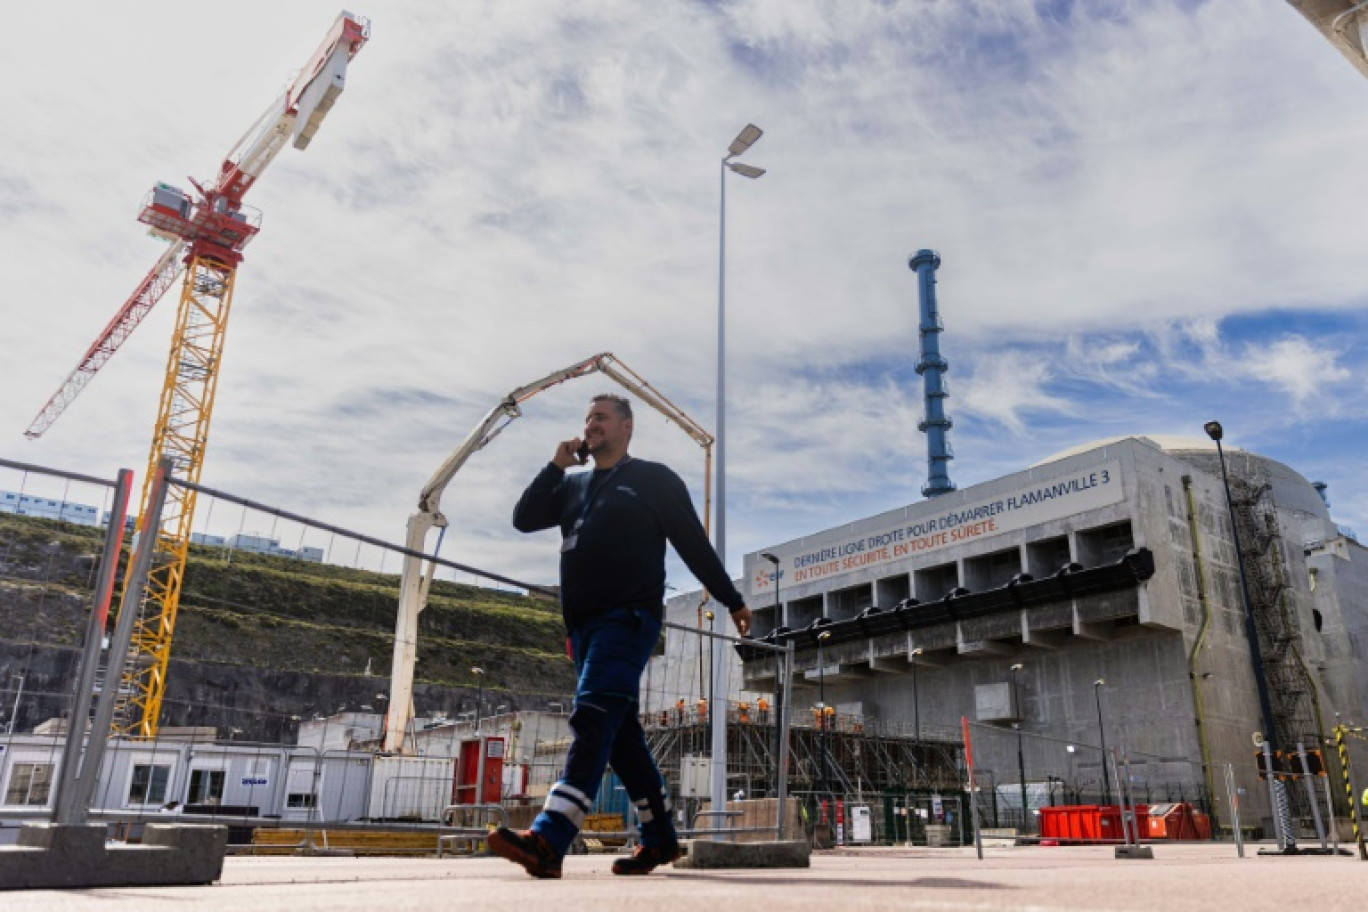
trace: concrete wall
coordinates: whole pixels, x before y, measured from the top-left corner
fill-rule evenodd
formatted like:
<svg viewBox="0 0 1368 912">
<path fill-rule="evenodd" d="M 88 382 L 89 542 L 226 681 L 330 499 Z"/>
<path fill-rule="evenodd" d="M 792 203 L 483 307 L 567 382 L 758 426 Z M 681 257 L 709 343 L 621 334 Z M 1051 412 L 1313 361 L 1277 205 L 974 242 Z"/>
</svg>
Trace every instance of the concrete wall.
<svg viewBox="0 0 1368 912">
<path fill-rule="evenodd" d="M 756 615 L 758 636 L 780 625 L 801 629 L 817 618 L 848 619 L 870 604 L 888 608 L 909 595 L 932 601 L 956 585 L 979 591 L 1001 585 L 1015 570 L 1048 576 L 1064 559 L 1092 567 L 1112 560 L 1127 544 L 1151 550 L 1157 572 L 1137 588 L 825 648 L 821 667 L 812 648 L 798 654 L 794 710 L 816 702 L 821 685 L 837 710 L 910 726 L 918 716 L 924 734 L 957 735 L 961 715 L 974 719 L 982 689 L 1013 682 L 1012 664 L 1023 665 L 1016 678 L 1025 765 L 1037 773 L 1065 762 L 1078 779 L 1099 773 L 1098 701 L 1102 703 L 1109 747 L 1125 745 L 1145 768 L 1131 774 L 1138 782 L 1183 781 L 1211 786 L 1224 808 L 1223 768 L 1232 763 L 1248 819 L 1267 816 L 1267 792 L 1254 774 L 1252 733 L 1263 728 L 1246 634 L 1236 554 L 1217 454 L 1208 442 L 1126 438 L 1094 445 L 1005 477 L 766 548 L 781 559 L 778 571 L 757 552 L 745 556 L 744 590 Z M 1237 449 L 1227 451 L 1231 473 L 1268 481 L 1281 543 L 1279 571 L 1287 587 L 1282 600 L 1303 657 L 1319 673 L 1327 703 L 1361 714 L 1366 686 L 1352 675 L 1368 644 L 1368 560 L 1348 560 L 1349 546 L 1306 557 L 1305 540 L 1337 536 L 1325 504 L 1309 483 L 1289 467 Z M 1007 720 L 982 730 L 981 762 L 1015 777 L 1018 739 Z M 697 654 L 667 645 L 662 673 L 684 683 Z M 694 598 L 673 599 L 671 617 L 692 622 Z M 771 689 L 762 670 L 751 668 L 748 687 Z M 920 647 L 915 685 L 909 658 Z M 1310 591 L 1311 568 L 1319 575 L 1318 592 Z"/>
</svg>

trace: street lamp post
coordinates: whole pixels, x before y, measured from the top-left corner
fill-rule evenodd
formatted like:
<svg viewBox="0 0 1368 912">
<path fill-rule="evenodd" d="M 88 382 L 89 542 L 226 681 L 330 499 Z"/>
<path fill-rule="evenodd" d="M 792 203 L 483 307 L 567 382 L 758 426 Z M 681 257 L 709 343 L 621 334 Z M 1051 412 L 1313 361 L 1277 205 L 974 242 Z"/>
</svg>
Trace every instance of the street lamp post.
<svg viewBox="0 0 1368 912">
<path fill-rule="evenodd" d="M 1105 679 L 1099 678 L 1094 682 L 1095 698 L 1097 710 L 1102 761 L 1103 787 L 1103 800 L 1100 804 L 1107 804 L 1110 800 L 1110 785 L 1107 761 L 1107 752 L 1105 738 L 1105 730 L 1100 699 L 1100 687 L 1105 684 Z"/>
<path fill-rule="evenodd" d="M 1217 446 L 1234 547 L 1236 554 L 1245 619 L 1245 629 L 1250 651 L 1264 728 L 1264 737 L 1271 747 L 1276 747 L 1276 735 L 1264 668 L 1256 628 L 1254 623 L 1247 579 L 1236 518 L 1222 445 L 1223 429 L 1218 421 L 1209 421 L 1204 426 L 1204 430 Z"/>
<path fill-rule="evenodd" d="M 1277 741 L 1274 720 L 1257 630 L 1254 620 L 1245 565 L 1222 444 L 1223 428 L 1219 421 L 1209 421 L 1204 426 L 1205 433 L 1216 443 L 1236 558 L 1245 618 L 1245 628 L 1256 685 L 1264 731 L 1260 740 L 1267 770 L 1267 780 L 1270 792 L 1270 808 L 1279 838 L 1280 848 L 1295 847 L 1295 836 L 1286 829 L 1283 811 L 1279 806 L 1279 797 L 1282 792 L 1282 782 L 1273 774 L 1272 759 Z"/>
<path fill-rule="evenodd" d="M 716 448 L 716 496 L 714 512 L 714 544 L 724 566 L 727 562 L 725 530 L 725 477 L 726 436 L 725 431 L 725 326 L 726 178 L 728 170 L 748 179 L 757 179 L 765 173 L 764 169 L 732 161 L 734 157 L 744 153 L 762 136 L 763 131 L 753 124 L 748 124 L 734 139 L 720 164 L 719 252 L 717 359 Z"/>
<path fill-rule="evenodd" d="M 1017 732 L 1017 738 L 1019 777 L 1022 811 L 1022 828 L 1026 829 L 1029 810 L 1026 783 L 1024 769 L 1024 759 L 1022 735 L 1022 716 L 1018 682 L 1020 672 L 1024 667 L 1022 663 L 1014 663 L 1010 668 L 1012 675 L 1013 698 L 1018 717 L 1016 724 Z"/>
<path fill-rule="evenodd" d="M 775 681 L 775 697 L 774 701 L 775 719 L 774 755 L 775 767 L 775 795 L 779 794 L 778 765 L 782 747 L 783 731 L 783 687 L 782 683 L 783 665 L 783 656 L 777 651 L 775 657 L 776 676 Z M 781 608 L 779 588 L 780 584 L 779 558 L 770 552 L 762 552 L 761 557 L 772 564 L 775 590 L 774 611 L 774 622 L 772 630 L 782 626 Z"/>
<path fill-rule="evenodd" d="M 818 714 L 821 736 L 820 742 L 822 757 L 822 793 L 830 797 L 828 757 L 828 721 L 825 698 L 823 644 L 831 635 L 830 631 L 821 631 L 817 637 L 817 648 L 819 679 L 819 697 Z"/>
<path fill-rule="evenodd" d="M 475 729 L 476 733 L 480 732 L 482 712 L 483 678 L 485 673 L 483 669 L 479 667 L 472 667 L 471 671 L 477 678 L 477 704 L 475 714 Z"/>
</svg>

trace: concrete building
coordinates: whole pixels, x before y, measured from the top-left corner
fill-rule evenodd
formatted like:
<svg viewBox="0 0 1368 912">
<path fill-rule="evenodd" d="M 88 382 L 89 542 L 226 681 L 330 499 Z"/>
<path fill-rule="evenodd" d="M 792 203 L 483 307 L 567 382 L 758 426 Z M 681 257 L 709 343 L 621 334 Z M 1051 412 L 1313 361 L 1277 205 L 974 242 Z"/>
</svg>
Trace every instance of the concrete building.
<svg viewBox="0 0 1368 912">
<path fill-rule="evenodd" d="M 1271 828 L 1269 788 L 1257 778 L 1253 736 L 1265 729 L 1241 591 L 1240 571 L 1216 446 L 1208 440 L 1131 437 L 1091 443 L 1020 472 L 745 555 L 743 587 L 756 616 L 754 635 L 795 644 L 794 711 L 819 702 L 819 689 L 838 712 L 914 724 L 928 732 L 959 732 L 962 716 L 971 722 L 977 765 L 991 772 L 998 792 L 1018 809 L 1073 800 L 1095 801 L 1124 780 L 1138 801 L 1210 799 L 1223 827 L 1229 825 L 1224 772 L 1229 764 L 1241 797 L 1242 822 Z M 1368 553 L 1333 523 L 1321 491 L 1284 464 L 1229 448 L 1226 455 L 1262 665 L 1279 749 L 1315 748 L 1337 723 L 1368 721 L 1368 678 L 1358 670 L 1368 648 Z M 773 659 L 748 659 L 732 685 L 759 694 L 775 689 Z M 1109 770 L 1101 764 L 1104 747 L 1125 749 L 1129 768 Z M 671 619 L 693 624 L 688 598 L 671 602 Z M 1289 785 L 1297 813 L 1310 809 L 1298 783 Z M 1368 756 L 1356 753 L 1361 776 Z"/>
<path fill-rule="evenodd" d="M 98 509 L 90 505 L 24 494 L 20 492 L 0 491 L 0 513 L 12 513 L 95 526 L 99 515 Z"/>
<path fill-rule="evenodd" d="M 322 562 L 324 555 L 323 549 L 306 546 L 296 549 L 282 547 L 279 540 L 258 535 L 238 534 L 228 537 L 193 532 L 190 539 L 193 544 L 236 550 L 313 562 Z"/>
</svg>

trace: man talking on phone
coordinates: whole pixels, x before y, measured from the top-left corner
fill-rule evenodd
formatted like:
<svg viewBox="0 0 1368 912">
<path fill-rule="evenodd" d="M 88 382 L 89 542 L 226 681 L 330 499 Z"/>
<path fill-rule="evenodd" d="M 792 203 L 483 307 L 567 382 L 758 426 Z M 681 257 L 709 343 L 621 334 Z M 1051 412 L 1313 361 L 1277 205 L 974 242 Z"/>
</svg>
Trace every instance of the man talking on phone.
<svg viewBox="0 0 1368 912">
<path fill-rule="evenodd" d="M 554 784 L 530 830 L 497 829 L 487 840 L 492 852 L 520 864 L 535 878 L 561 878 L 562 860 L 594 802 L 606 766 L 611 763 L 633 803 L 638 820 L 639 844 L 633 855 L 613 862 L 614 875 L 643 875 L 681 856 L 665 786 L 645 739 L 638 717 L 639 681 L 662 629 L 667 540 L 710 594 L 727 607 L 740 634 L 748 635 L 752 616 L 709 542 L 682 480 L 665 465 L 636 459 L 627 454 L 633 428 L 631 403 L 624 397 L 604 393 L 591 400 L 582 438 L 565 439 L 520 498 L 513 515 L 514 527 L 528 533 L 559 527 L 562 535 L 560 569 L 562 610 L 578 679 L 570 725 L 574 735 L 561 778 Z M 594 471 L 569 474 L 565 471 L 593 457 Z"/>
</svg>

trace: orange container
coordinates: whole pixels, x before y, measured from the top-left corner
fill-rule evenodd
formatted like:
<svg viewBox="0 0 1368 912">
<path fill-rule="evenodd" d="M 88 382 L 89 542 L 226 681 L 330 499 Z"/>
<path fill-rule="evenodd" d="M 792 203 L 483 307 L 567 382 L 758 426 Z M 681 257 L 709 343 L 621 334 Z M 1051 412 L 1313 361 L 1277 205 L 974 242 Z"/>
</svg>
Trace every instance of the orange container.
<svg viewBox="0 0 1368 912">
<path fill-rule="evenodd" d="M 1040 834 L 1042 838 L 1058 839 L 1065 843 L 1085 843 L 1089 842 L 1120 843 L 1126 841 L 1122 826 L 1121 810 L 1119 806 L 1073 805 L 1040 808 Z M 1149 818 L 1147 805 L 1135 805 L 1137 827 L 1141 837 L 1146 837 Z"/>
<path fill-rule="evenodd" d="M 1166 803 L 1151 806 L 1147 821 L 1147 826 L 1141 829 L 1151 838 L 1174 840 L 1201 840 L 1210 838 L 1210 821 L 1208 815 L 1198 812 L 1188 803 Z"/>
</svg>

